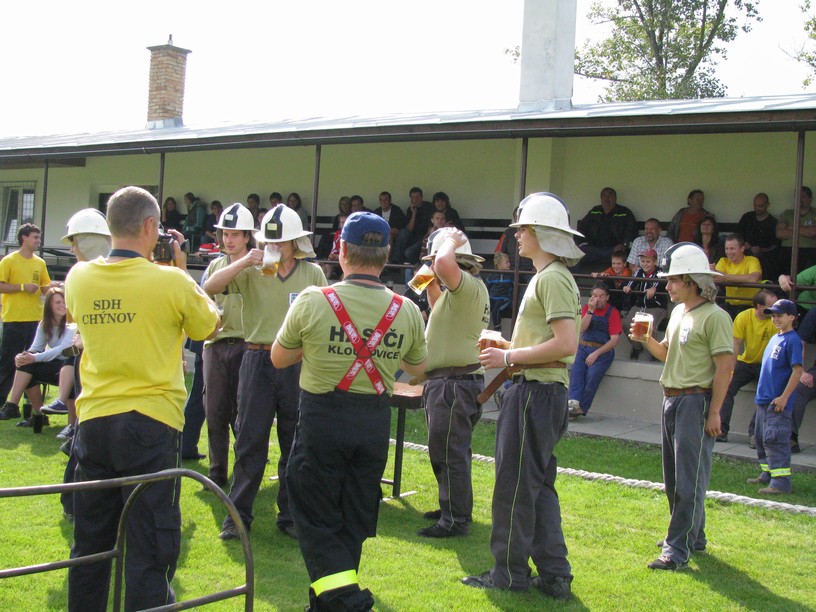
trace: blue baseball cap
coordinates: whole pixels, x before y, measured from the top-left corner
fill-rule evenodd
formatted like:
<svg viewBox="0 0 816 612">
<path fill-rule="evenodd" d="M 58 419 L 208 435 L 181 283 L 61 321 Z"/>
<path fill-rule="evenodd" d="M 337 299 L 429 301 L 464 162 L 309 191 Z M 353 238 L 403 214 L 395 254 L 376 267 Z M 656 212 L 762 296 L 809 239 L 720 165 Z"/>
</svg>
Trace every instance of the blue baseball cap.
<svg viewBox="0 0 816 612">
<path fill-rule="evenodd" d="M 786 299 L 780 299 L 770 307 L 763 310 L 764 314 L 786 314 L 795 316 L 798 314 L 796 305 L 793 301 Z"/>
<path fill-rule="evenodd" d="M 353 213 L 347 217 L 341 233 L 341 239 L 350 244 L 369 247 L 384 247 L 389 245 L 390 225 L 384 218 L 371 212 L 363 211 Z M 381 235 L 381 240 L 364 240 L 364 235 L 370 232 L 375 232 Z"/>
</svg>

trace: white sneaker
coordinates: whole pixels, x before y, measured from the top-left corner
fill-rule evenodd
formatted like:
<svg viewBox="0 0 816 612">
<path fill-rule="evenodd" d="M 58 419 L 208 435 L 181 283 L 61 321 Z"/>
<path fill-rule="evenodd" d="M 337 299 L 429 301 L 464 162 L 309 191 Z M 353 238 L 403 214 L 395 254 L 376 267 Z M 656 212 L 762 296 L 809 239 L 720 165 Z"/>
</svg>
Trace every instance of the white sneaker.
<svg viewBox="0 0 816 612">
<path fill-rule="evenodd" d="M 74 436 L 75 430 L 74 425 L 69 424 L 65 427 L 57 434 L 56 439 L 62 440 L 66 440 Z"/>
<path fill-rule="evenodd" d="M 569 401 L 568 399 L 568 406 L 570 410 L 571 411 L 576 410 L 580 410 L 580 402 L 577 400 L 570 399 Z"/>
</svg>

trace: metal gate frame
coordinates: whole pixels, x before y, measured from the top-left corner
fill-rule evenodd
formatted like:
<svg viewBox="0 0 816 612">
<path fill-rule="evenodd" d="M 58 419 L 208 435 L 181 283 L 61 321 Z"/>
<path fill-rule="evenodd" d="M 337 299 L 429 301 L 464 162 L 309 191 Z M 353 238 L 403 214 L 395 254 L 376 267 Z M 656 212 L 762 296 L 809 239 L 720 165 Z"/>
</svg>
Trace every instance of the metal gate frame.
<svg viewBox="0 0 816 612">
<path fill-rule="evenodd" d="M 136 500 L 146 488 L 157 482 L 185 477 L 195 480 L 214 493 L 226 508 L 236 527 L 243 548 L 245 569 L 245 584 L 240 586 L 182 602 L 178 602 L 150 609 L 154 612 L 186 609 L 244 595 L 245 599 L 245 611 L 252 612 L 254 604 L 254 562 L 247 532 L 235 506 L 226 494 L 210 479 L 195 471 L 181 468 L 175 468 L 154 473 L 104 480 L 11 488 L 0 488 L 0 499 L 6 498 L 54 494 L 70 492 L 105 489 L 136 485 L 125 504 L 120 518 L 115 548 L 111 550 L 76 558 L 22 567 L 0 570 L 0 579 L 39 573 L 90 564 L 115 558 L 114 599 L 114 611 L 119 612 L 121 607 L 123 580 L 125 533 L 129 512 Z"/>
</svg>

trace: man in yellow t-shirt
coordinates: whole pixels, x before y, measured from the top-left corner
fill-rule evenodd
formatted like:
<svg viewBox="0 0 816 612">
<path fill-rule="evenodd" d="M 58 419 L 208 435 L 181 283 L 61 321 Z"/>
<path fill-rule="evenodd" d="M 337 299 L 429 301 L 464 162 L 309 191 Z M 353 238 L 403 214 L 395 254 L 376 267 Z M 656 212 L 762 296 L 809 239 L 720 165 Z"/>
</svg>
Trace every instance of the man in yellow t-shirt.
<svg viewBox="0 0 816 612">
<path fill-rule="evenodd" d="M 66 301 L 83 339 L 84 350 L 80 363 L 82 390 L 76 401 L 79 423 L 73 449 L 77 459 L 76 482 L 80 482 L 156 472 L 179 466 L 179 440 L 184 421 L 183 410 L 186 392 L 180 356 L 185 334 L 198 341 L 215 335 L 219 321 L 215 305 L 182 269 L 152 264 L 150 258 L 158 237 L 160 207 L 151 194 L 137 187 L 124 187 L 109 198 L 107 216 L 113 247 L 108 257 L 75 264 L 66 280 Z M 151 608 L 176 601 L 171 584 L 180 548 L 179 480 L 157 482 L 146 489 L 132 507 L 127 526 L 127 549 L 125 555 L 126 609 Z M 74 541 L 71 559 L 110 550 L 116 541 L 118 525 L 127 492 L 115 488 L 74 493 Z M 69 568 L 69 610 L 104 610 L 107 605 L 111 560 Z M 181 261 L 181 252 L 176 244 L 176 261 Z"/>
<path fill-rule="evenodd" d="M 731 315 L 732 319 L 738 314 L 750 307 L 751 301 L 756 291 L 755 288 L 731 286 L 730 283 L 757 283 L 761 280 L 762 274 L 761 264 L 755 256 L 745 255 L 745 240 L 738 234 L 731 234 L 726 238 L 725 245 L 726 257 L 721 258 L 717 263 L 715 269 L 722 274 L 714 278 L 716 283 L 729 283 L 726 289 L 726 302 L 724 309 Z"/>
<path fill-rule="evenodd" d="M 751 381 L 758 381 L 764 352 L 769 340 L 777 331 L 769 315 L 764 314 L 764 310 L 771 307 L 779 298 L 771 291 L 763 289 L 755 293 L 752 299 L 753 309 L 743 311 L 734 319 L 733 330 L 734 355 L 738 355 L 733 365 L 731 379 L 721 410 L 721 435 L 715 439 L 719 442 L 727 442 L 735 395 L 739 389 Z M 748 432 L 753 439 L 755 424 L 754 413 L 751 419 Z"/>
<path fill-rule="evenodd" d="M 11 389 L 16 368 L 14 362 L 16 355 L 28 349 L 34 339 L 38 323 L 42 317 L 42 304 L 41 297 L 50 287 L 59 285 L 51 282 L 44 260 L 35 254 L 41 243 L 41 230 L 30 222 L 21 226 L 17 233 L 19 249 L 0 260 L 0 290 L 2 305 L 3 333 L 0 342 L 0 397 L 4 402 Z M 16 404 L 6 403 L 0 411 L 0 421 L 20 417 L 20 411 Z"/>
</svg>

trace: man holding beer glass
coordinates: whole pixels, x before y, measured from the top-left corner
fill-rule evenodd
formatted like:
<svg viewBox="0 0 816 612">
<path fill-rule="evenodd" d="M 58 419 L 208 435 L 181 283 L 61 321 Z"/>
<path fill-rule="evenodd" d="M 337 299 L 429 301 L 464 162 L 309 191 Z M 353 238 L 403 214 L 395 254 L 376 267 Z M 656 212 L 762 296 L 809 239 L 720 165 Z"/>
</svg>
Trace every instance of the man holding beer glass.
<svg viewBox="0 0 816 612">
<path fill-rule="evenodd" d="M 268 457 L 271 426 L 276 418 L 280 457 L 278 463 L 279 489 L 277 500 L 279 510 L 277 525 L 279 530 L 294 538 L 295 534 L 284 478 L 297 420 L 300 363 L 284 368 L 275 368 L 270 360 L 269 352 L 290 305 L 301 291 L 312 285 L 325 286 L 327 282 L 320 266 L 300 259 L 315 256 L 309 237 L 311 232 L 303 230 L 299 214 L 281 203 L 265 214 L 259 229 L 254 236 L 260 248 L 253 248 L 244 256 L 213 273 L 204 284 L 204 290 L 211 295 L 221 294 L 233 281 L 243 299 L 242 320 L 245 342 L 239 377 L 236 429 L 234 475 L 230 495 L 248 531 L 253 519 L 252 510 L 264 473 Z M 236 539 L 239 535 L 229 515 L 224 521 L 220 537 L 225 540 Z"/>
<path fill-rule="evenodd" d="M 484 258 L 472 254 L 468 239 L 462 232 L 453 228 L 444 228 L 436 231 L 428 239 L 428 254 L 425 258 L 435 276 L 427 287 L 428 300 L 432 308 L 426 331 L 428 348 L 427 377 L 423 397 L 428 427 L 428 441 L 430 460 L 439 488 L 439 509 L 426 513 L 425 518 L 437 521 L 433 525 L 419 530 L 418 535 L 425 537 L 442 538 L 467 535 L 472 521 L 471 444 L 472 431 L 481 416 L 481 407 L 476 398 L 484 387 L 484 369 L 479 362 L 479 336 L 489 323 L 489 295 L 485 285 L 477 276 Z"/>
<path fill-rule="evenodd" d="M 662 426 L 663 471 L 665 488 L 671 515 L 666 537 L 659 545 L 662 549 L 661 555 L 647 566 L 652 569 L 671 571 L 685 569 L 692 552 L 706 548 L 704 503 L 711 470 L 711 461 L 715 438 L 721 434 L 720 411 L 729 384 L 733 349 L 731 321 L 729 315 L 715 303 L 717 290 L 712 277 L 720 273 L 711 270 L 705 252 L 697 245 L 686 242 L 674 245 L 666 252 L 659 276 L 666 278 L 669 297 L 676 305 L 671 314 L 665 337 L 660 343 L 633 322 L 630 329 L 630 340 L 644 344 L 650 353 L 665 364 L 660 380 L 664 392 Z"/>
<path fill-rule="evenodd" d="M 509 349 L 495 347 L 485 348 L 480 355 L 481 364 L 488 368 L 505 368 L 516 374 L 510 387 L 504 394 L 496 432 L 496 480 L 492 504 L 493 524 L 490 549 L 496 561 L 492 569 L 477 576 L 467 576 L 461 580 L 466 585 L 479 588 L 527 591 L 531 585 L 546 596 L 559 600 L 570 600 L 572 575 L 561 525 L 560 507 L 555 485 L 558 464 L 552 451 L 568 427 L 568 376 L 566 365 L 575 358 L 580 321 L 578 289 L 568 267 L 576 264 L 584 254 L 573 242 L 573 235 L 581 235 L 570 227 L 567 207 L 558 197 L 548 193 L 535 193 L 520 202 L 516 236 L 519 255 L 531 259 L 537 271 L 525 291 Z M 534 562 L 539 575 L 530 579 L 529 558 Z"/>
</svg>

